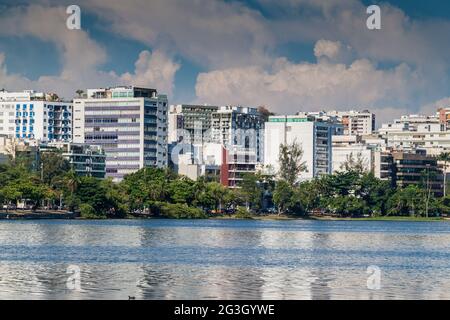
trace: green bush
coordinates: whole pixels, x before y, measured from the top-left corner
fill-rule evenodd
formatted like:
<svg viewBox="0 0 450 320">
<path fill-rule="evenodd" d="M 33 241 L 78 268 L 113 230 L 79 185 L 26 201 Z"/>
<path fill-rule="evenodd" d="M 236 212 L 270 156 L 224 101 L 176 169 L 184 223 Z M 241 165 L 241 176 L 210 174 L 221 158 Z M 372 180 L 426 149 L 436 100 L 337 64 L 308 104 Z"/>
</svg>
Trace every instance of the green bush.
<svg viewBox="0 0 450 320">
<path fill-rule="evenodd" d="M 105 217 L 97 213 L 93 207 L 89 204 L 87 204 L 85 203 L 80 205 L 80 214 L 82 218 L 87 219 L 98 219 L 103 218 Z"/>
<path fill-rule="evenodd" d="M 160 212 L 161 216 L 174 219 L 204 219 L 208 216 L 200 209 L 191 207 L 185 204 L 176 204 L 164 203 L 161 205 Z"/>
<path fill-rule="evenodd" d="M 253 219 L 253 217 L 250 211 L 245 207 L 243 207 L 239 206 L 238 208 L 237 206 L 237 212 L 236 210 L 235 218 L 240 219 Z"/>
</svg>

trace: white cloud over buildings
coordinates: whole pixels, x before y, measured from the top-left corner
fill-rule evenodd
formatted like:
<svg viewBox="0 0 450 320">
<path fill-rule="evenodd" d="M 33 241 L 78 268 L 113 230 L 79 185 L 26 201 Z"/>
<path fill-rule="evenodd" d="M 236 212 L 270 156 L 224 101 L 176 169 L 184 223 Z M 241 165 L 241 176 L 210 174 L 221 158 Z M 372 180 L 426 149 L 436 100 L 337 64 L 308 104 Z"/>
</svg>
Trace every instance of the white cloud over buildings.
<svg viewBox="0 0 450 320">
<path fill-rule="evenodd" d="M 351 64 L 335 63 L 319 59 L 317 63 L 293 63 L 284 58 L 278 58 L 269 69 L 256 66 L 218 70 L 200 74 L 198 78 L 196 89 L 199 102 L 262 105 L 277 106 L 276 112 L 285 113 L 302 110 L 307 111 L 322 109 L 331 109 L 337 106 L 352 108 L 363 106 L 371 108 L 382 108 L 383 106 L 406 105 L 422 84 L 416 71 L 405 64 L 401 64 L 393 68 L 384 70 L 377 69 L 376 65 L 366 59 L 354 60 Z M 318 41 L 315 52 L 322 57 L 324 41 Z M 326 48 L 326 54 L 334 57 L 336 50 L 331 53 Z M 328 48 L 334 48 L 330 42 L 326 42 Z"/>
<path fill-rule="evenodd" d="M 3 12 L 0 21 L 0 36 L 32 36 L 55 45 L 61 57 L 62 68 L 59 74 L 55 76 L 43 75 L 36 80 L 31 80 L 22 75 L 9 72 L 5 62 L 5 55 L 0 52 L 0 87 L 8 89 L 35 89 L 56 92 L 67 98 L 73 97 L 75 90 L 81 88 L 122 84 L 133 84 L 145 86 L 156 87 L 168 94 L 172 94 L 175 74 L 180 66 L 171 60 L 163 51 L 156 50 L 152 53 L 143 50 L 137 59 L 135 72 L 118 75 L 113 70 L 109 72 L 100 71 L 102 66 L 107 60 L 107 52 L 83 30 L 68 30 L 65 26 L 67 15 L 64 7 L 50 7 L 39 5 L 13 8 Z M 36 52 L 36 64 L 40 60 L 39 52 Z"/>
</svg>

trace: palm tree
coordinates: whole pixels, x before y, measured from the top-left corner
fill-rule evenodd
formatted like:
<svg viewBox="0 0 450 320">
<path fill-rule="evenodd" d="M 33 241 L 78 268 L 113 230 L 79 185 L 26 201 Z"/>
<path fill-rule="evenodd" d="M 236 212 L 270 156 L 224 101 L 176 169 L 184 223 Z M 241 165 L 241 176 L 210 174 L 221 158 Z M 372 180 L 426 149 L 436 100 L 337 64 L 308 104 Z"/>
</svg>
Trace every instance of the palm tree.
<svg viewBox="0 0 450 320">
<path fill-rule="evenodd" d="M 72 194 L 73 194 L 77 191 L 80 180 L 78 176 L 74 170 L 70 170 L 67 174 L 65 178 L 65 182 L 68 189 L 71 193 Z"/>
<path fill-rule="evenodd" d="M 446 194 L 447 183 L 446 181 L 447 173 L 447 168 L 448 164 L 450 161 L 450 152 L 443 152 L 445 153 L 441 153 L 438 157 L 438 160 L 444 162 L 444 171 L 443 169 L 444 177 L 444 191 L 443 195 L 445 198 Z"/>
<path fill-rule="evenodd" d="M 79 89 L 77 91 L 76 89 L 76 94 L 77 94 L 79 98 L 81 98 L 84 92 L 83 90 Z"/>
</svg>

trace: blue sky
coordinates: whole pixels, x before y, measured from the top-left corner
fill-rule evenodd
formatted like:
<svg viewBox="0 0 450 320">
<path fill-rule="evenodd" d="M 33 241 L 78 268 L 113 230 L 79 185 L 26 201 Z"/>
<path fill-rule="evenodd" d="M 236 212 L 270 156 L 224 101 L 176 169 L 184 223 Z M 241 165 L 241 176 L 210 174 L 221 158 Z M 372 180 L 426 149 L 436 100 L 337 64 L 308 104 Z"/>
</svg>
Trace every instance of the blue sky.
<svg viewBox="0 0 450 320">
<path fill-rule="evenodd" d="M 450 38 L 450 2 L 438 0 L 421 1 L 399 0 L 384 1 L 354 0 L 282 0 L 275 2 L 267 0 L 227 1 L 205 0 L 156 0 L 152 1 L 136 0 L 125 3 L 119 0 L 65 1 L 40 0 L 34 1 L 18 1 L 0 0 L 0 86 L 10 90 L 34 89 L 55 91 L 68 98 L 79 88 L 130 83 L 154 87 L 168 94 L 173 103 L 201 103 L 259 105 L 263 104 L 280 113 L 289 113 L 301 110 L 367 108 L 378 110 L 387 118 L 406 113 L 431 113 L 437 107 L 450 102 Z M 77 3 L 82 11 L 82 31 L 70 31 L 65 28 L 66 5 Z M 382 30 L 370 31 L 365 28 L 365 8 L 373 3 L 381 6 Z"/>
</svg>

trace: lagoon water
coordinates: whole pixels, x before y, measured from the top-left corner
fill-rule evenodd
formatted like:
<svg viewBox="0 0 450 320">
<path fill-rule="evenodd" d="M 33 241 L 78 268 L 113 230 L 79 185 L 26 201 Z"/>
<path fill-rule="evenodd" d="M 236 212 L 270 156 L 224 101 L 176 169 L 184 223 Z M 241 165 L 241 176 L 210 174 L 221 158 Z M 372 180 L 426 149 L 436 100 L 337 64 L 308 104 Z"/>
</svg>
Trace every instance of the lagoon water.
<svg viewBox="0 0 450 320">
<path fill-rule="evenodd" d="M 37 221 L 0 221 L 0 299 L 127 299 L 131 296 L 141 299 L 450 299 L 450 223 L 442 222 L 309 221 L 293 221 L 181 220 L 75 221 L 41 220 Z M 380 271 L 380 288 L 368 287 L 368 266 L 377 266 Z M 70 271 L 80 269 L 78 289 L 76 279 Z"/>
</svg>

